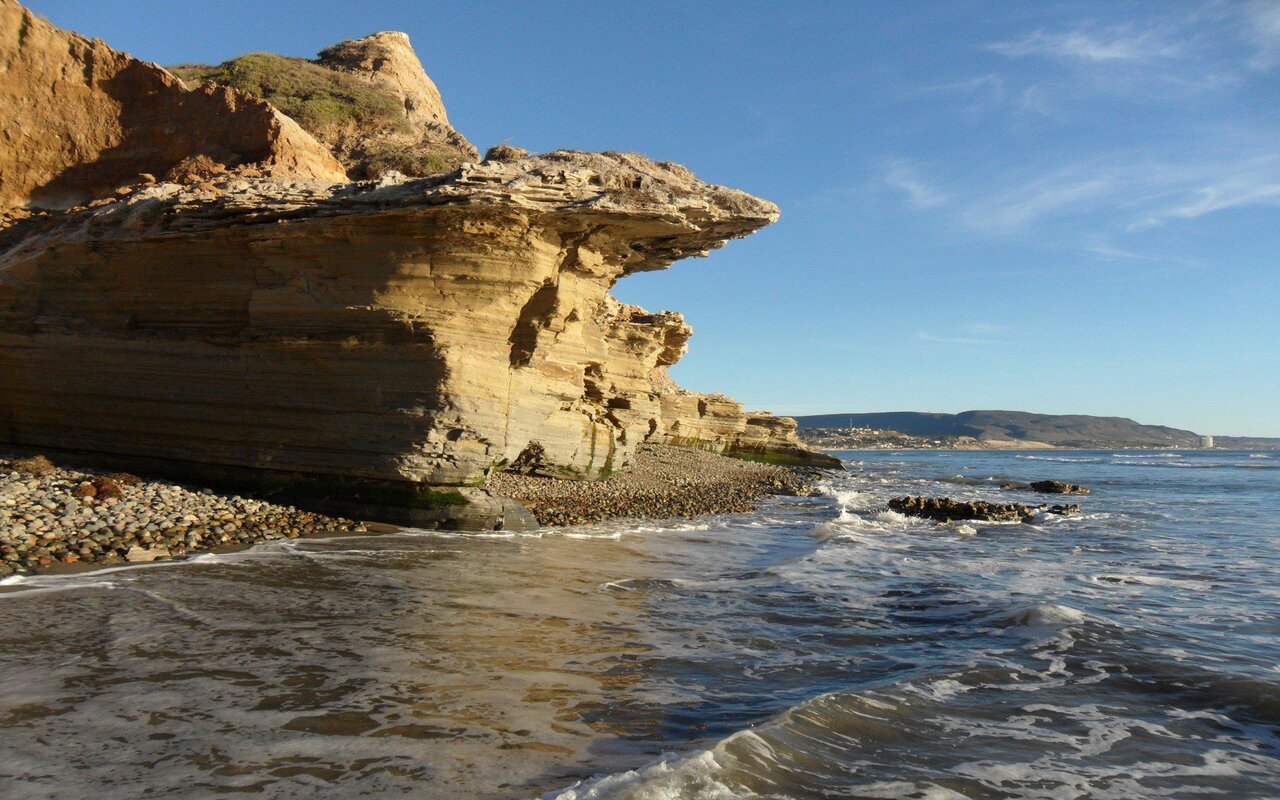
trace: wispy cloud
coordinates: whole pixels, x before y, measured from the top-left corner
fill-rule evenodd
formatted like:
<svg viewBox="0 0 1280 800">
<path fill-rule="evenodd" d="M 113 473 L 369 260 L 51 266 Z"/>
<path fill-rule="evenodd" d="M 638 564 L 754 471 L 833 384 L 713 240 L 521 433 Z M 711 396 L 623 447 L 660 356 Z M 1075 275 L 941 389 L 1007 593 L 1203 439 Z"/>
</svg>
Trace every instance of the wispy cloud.
<svg viewBox="0 0 1280 800">
<path fill-rule="evenodd" d="M 990 44 L 987 49 L 1015 58 L 1035 55 L 1046 56 L 1089 62 L 1102 62 L 1145 61 L 1176 56 L 1182 51 L 1180 46 L 1153 32 L 1135 34 L 1125 26 L 1097 31 L 1081 27 L 1071 31 L 1052 33 L 1041 29 L 1015 40 Z"/>
<path fill-rule="evenodd" d="M 1239 10 L 1245 38 L 1257 49 L 1250 63 L 1256 69 L 1267 71 L 1280 64 L 1280 3 L 1275 0 L 1254 0 L 1243 5 Z"/>
<path fill-rule="evenodd" d="M 1014 232 L 1022 230 L 1044 219 L 1065 214 L 1075 214 L 1095 209 L 1114 193 L 1116 176 L 1102 172 L 1090 173 L 1073 168 L 974 200 L 967 205 L 960 215 L 964 224 L 973 229 L 995 232 Z"/>
<path fill-rule="evenodd" d="M 1006 326 L 987 322 L 971 322 L 961 326 L 960 329 L 964 333 L 976 335 L 993 335 L 1005 333 L 1008 329 Z"/>
<path fill-rule="evenodd" d="M 884 184 L 905 194 L 911 205 L 918 209 L 933 209 L 947 205 L 950 201 L 947 195 L 921 178 L 916 168 L 909 163 L 901 160 L 893 160 L 887 166 L 882 177 Z"/>
<path fill-rule="evenodd" d="M 1102 259 L 1110 261 L 1150 261 L 1159 259 L 1129 250 L 1103 243 L 1087 246 L 1085 250 Z"/>
<path fill-rule="evenodd" d="M 958 112 L 981 112 L 953 137 L 963 143 L 977 129 L 1008 145 L 998 153 L 978 139 L 970 152 L 953 151 L 951 138 L 930 150 L 928 145 L 873 166 L 874 190 L 893 189 L 907 206 L 959 229 L 994 237 L 1033 237 L 1093 255 L 1081 262 L 1130 261 L 1137 270 L 1161 248 L 1151 232 L 1164 226 L 1183 225 L 1240 209 L 1280 206 L 1280 142 L 1275 133 L 1270 76 L 1258 72 L 1280 69 L 1280 0 L 1204 0 L 1193 5 L 1149 7 L 1138 15 L 1092 10 L 1095 16 L 1016 30 L 982 48 L 1002 56 L 967 75 L 934 77 L 935 83 L 914 90 L 917 101 L 928 97 L 927 113 L 954 121 Z M 923 334 L 937 340 L 990 338 L 951 330 Z M 1161 251 L 1158 260 L 1167 262 L 1171 254 Z"/>
<path fill-rule="evenodd" d="M 983 75 L 972 78 L 943 83 L 926 85 L 915 90 L 915 94 L 937 94 L 946 93 L 969 94 L 981 92 L 989 92 L 1002 96 L 1004 89 L 1005 77 L 994 73 L 988 73 Z"/>
<path fill-rule="evenodd" d="M 1232 209 L 1255 206 L 1280 206 L 1280 155 L 1266 154 L 1198 161 L 1190 156 L 1185 163 L 1161 163 L 1117 156 L 1110 159 L 1070 165 L 1031 179 L 1009 183 L 998 180 L 964 192 L 943 190 L 904 161 L 896 164 L 894 173 L 885 173 L 884 182 L 902 191 L 916 209 L 937 211 L 971 230 L 994 235 L 1017 235 L 1043 229 L 1056 222 L 1076 221 L 1094 227 L 1082 249 L 1107 259 L 1135 259 L 1143 257 L 1106 242 L 1115 235 L 1145 231 L 1176 221 L 1187 221 Z"/>
<path fill-rule="evenodd" d="M 1223 183 L 1194 188 L 1180 201 L 1155 210 L 1130 224 L 1128 230 L 1137 231 L 1159 226 L 1173 219 L 1193 219 L 1209 214 L 1237 207 L 1263 205 L 1280 205 L 1280 179 L 1274 176 L 1256 175 L 1236 178 Z"/>
<path fill-rule="evenodd" d="M 1020 112 L 1031 113 L 1047 117 L 1055 116 L 1057 112 L 1050 101 L 1048 92 L 1041 85 L 1031 85 L 1021 90 L 1018 94 L 1018 100 L 1017 107 Z"/>
</svg>

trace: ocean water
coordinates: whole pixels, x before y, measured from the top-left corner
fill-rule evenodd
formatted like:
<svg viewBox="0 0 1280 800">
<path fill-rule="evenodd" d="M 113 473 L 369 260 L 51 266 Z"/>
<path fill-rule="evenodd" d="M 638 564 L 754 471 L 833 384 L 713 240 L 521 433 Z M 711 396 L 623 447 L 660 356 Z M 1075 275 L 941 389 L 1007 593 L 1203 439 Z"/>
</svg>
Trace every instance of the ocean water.
<svg viewBox="0 0 1280 800">
<path fill-rule="evenodd" d="M 759 513 L 664 523 L 612 523 L 531 535 L 455 535 L 423 532 L 274 543 L 239 553 L 73 576 L 8 579 L 0 587 L 0 794 L 4 798 L 266 797 L 582 798 L 1280 798 L 1280 455 L 1216 452 L 846 452 L 850 473 L 825 481 L 822 497 L 773 499 Z M 885 511 L 888 497 L 909 493 L 1038 502 L 1049 498 L 997 488 L 1001 480 L 1063 479 L 1094 487 L 1079 516 L 1038 518 L 1033 524 L 932 524 Z"/>
</svg>

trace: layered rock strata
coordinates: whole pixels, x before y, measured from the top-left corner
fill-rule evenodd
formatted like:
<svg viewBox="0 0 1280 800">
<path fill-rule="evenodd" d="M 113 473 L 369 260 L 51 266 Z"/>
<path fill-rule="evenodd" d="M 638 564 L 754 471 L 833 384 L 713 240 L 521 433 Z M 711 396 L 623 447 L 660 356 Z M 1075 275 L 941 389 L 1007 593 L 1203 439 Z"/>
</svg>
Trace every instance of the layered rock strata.
<svg viewBox="0 0 1280 800">
<path fill-rule="evenodd" d="M 559 151 L 535 157 L 510 147 L 446 175 L 414 180 L 392 173 L 377 181 L 334 183 L 320 169 L 233 174 L 192 184 L 148 183 L 115 190 L 115 198 L 63 211 L 35 212 L 0 231 L 0 441 L 20 446 L 109 456 L 116 461 L 233 483 L 253 475 L 294 480 L 363 508 L 383 502 L 431 506 L 431 496 L 412 487 L 477 485 L 496 468 L 560 478 L 598 479 L 626 466 L 642 441 L 677 444 L 766 460 L 829 465 L 835 460 L 799 446 L 791 420 L 747 413 L 729 398 L 684 393 L 664 373 L 683 354 L 691 330 L 675 312 L 652 313 L 617 302 L 608 292 L 621 277 L 705 253 L 774 221 L 777 207 L 745 193 L 704 183 L 681 166 L 628 154 Z M 437 96 L 410 81 L 404 91 L 423 125 L 448 125 Z M 134 119 L 131 82 L 99 112 L 74 99 L 71 107 L 109 119 Z M 11 184 L 29 203 L 52 182 L 98 191 L 75 179 L 76 164 L 43 183 Z M 304 153 L 317 143 L 268 105 L 286 135 Z M 150 148 L 140 139 L 135 160 L 108 172 L 116 177 L 143 165 Z M 476 498 L 494 521 L 514 510 L 487 496 Z M 36 47 L 30 32 L 16 36 L 18 53 Z M 204 94 L 244 101 L 237 93 L 205 86 Z M 37 80 L 25 102 L 30 107 L 47 93 Z M 96 78 L 72 98 L 97 98 Z M 92 70 L 79 37 L 63 34 Z M 175 104 L 174 126 L 196 125 Z M 241 124 L 233 108 L 219 124 L 229 129 Z M 89 166 L 110 160 L 89 147 Z M 158 92 L 142 92 L 141 108 L 148 109 Z M 408 81 L 373 69 L 376 80 Z M 368 67 L 349 51 L 353 70 Z"/>
<path fill-rule="evenodd" d="M 13 243 L 0 259 L 0 419 L 11 442 L 154 458 L 437 484 L 476 482 L 489 469 L 507 465 L 558 477 L 595 478 L 625 465 L 635 446 L 646 439 L 695 438 L 690 421 L 670 411 L 687 403 L 713 405 L 728 449 L 789 442 L 772 428 L 735 413 L 733 401 L 657 392 L 651 374 L 679 358 L 689 331 L 677 314 L 650 314 L 616 303 L 607 292 L 617 279 L 632 272 L 664 268 L 677 258 L 700 254 L 773 221 L 777 208 L 746 194 L 701 183 L 683 168 L 630 155 L 559 152 L 509 163 L 469 165 L 446 179 L 336 185 L 231 181 L 199 187 L 150 186 L 112 204 L 12 227 L 3 238 Z M 706 426 L 695 437 L 715 442 L 716 431 Z"/>
</svg>

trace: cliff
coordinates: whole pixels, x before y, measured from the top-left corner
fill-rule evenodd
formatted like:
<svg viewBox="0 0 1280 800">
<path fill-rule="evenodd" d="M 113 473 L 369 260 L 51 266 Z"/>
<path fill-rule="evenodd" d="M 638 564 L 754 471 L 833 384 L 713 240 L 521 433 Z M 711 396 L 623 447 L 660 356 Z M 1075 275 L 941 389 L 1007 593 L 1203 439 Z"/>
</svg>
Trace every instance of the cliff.
<svg viewBox="0 0 1280 800">
<path fill-rule="evenodd" d="M 618 303 L 608 292 L 619 278 L 706 253 L 777 219 L 777 207 L 742 192 L 704 183 L 682 166 L 629 154 L 562 151 L 536 156 L 507 147 L 445 175 L 414 179 L 391 173 L 376 181 L 337 183 L 230 174 L 192 184 L 142 184 L 87 206 L 35 214 L 0 231 L 0 435 L 9 444 L 111 455 L 192 473 L 269 474 L 392 487 L 476 484 L 489 470 L 506 468 L 555 477 L 594 479 L 626 466 L 640 442 L 663 441 L 770 460 L 830 465 L 831 459 L 797 445 L 791 420 L 744 413 L 734 401 L 682 392 L 664 373 L 683 353 L 691 331 L 677 313 L 653 313 Z M 447 125 L 442 106 L 414 102 L 423 125 Z M 238 98 L 235 91 L 206 84 L 192 93 Z"/>
<path fill-rule="evenodd" d="M 332 154 L 290 119 L 265 102 L 237 90 L 209 85 L 189 92 L 174 75 L 155 65 L 138 61 L 103 44 L 54 27 L 11 0 L 0 0 L 0 108 L 5 109 L 0 125 L 0 208 L 18 206 L 61 208 L 110 195 L 120 187 L 138 182 L 144 173 L 154 178 L 180 178 L 195 168 L 212 174 L 240 167 L 254 167 L 254 174 L 290 179 L 345 181 L 348 176 Z"/>
</svg>

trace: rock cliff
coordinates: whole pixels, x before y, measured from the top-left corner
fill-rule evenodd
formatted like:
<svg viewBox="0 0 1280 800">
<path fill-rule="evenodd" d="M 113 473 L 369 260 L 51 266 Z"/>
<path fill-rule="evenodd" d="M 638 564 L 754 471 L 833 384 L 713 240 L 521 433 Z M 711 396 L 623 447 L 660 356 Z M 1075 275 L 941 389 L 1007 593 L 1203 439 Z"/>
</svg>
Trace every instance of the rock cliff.
<svg viewBox="0 0 1280 800">
<path fill-rule="evenodd" d="M 291 120 L 265 102 L 230 88 L 207 86 L 188 92 L 180 81 L 159 66 L 138 61 L 101 43 L 54 27 L 11 0 L 0 0 L 0 109 L 0 207 L 25 206 L 62 208 L 109 195 L 119 187 L 138 182 L 140 174 L 176 177 L 196 164 L 214 172 L 246 166 L 279 178 L 345 181 L 348 176 L 332 154 Z"/>
<path fill-rule="evenodd" d="M 497 467 L 565 478 L 594 479 L 626 466 L 639 443 L 672 443 L 769 460 L 830 465 L 831 459 L 797 445 L 791 420 L 750 414 L 728 398 L 684 393 L 664 373 L 684 352 L 691 330 L 675 312 L 652 313 L 617 302 L 608 291 L 622 277 L 704 254 L 777 219 L 777 207 L 742 192 L 704 183 L 679 165 L 628 154 L 560 151 L 534 157 L 509 147 L 442 176 L 341 183 L 303 180 L 233 174 L 191 185 L 159 183 L 118 192 L 115 199 L 11 222 L 0 236 L 0 442 L 112 455 L 191 472 L 278 474 L 399 487 L 475 484 Z M 433 86 L 373 70 L 342 46 L 324 56 L 397 84 L 423 125 L 448 125 Z M 233 98 L 230 116 L 250 102 L 231 90 L 207 86 L 189 94 Z M 116 119 L 133 117 L 125 92 L 97 112 Z M 308 135 L 267 105 L 280 130 L 306 144 Z M 36 82 L 23 107 L 34 105 L 48 88 Z M 179 103 L 169 106 L 175 127 L 187 124 Z M 90 58 L 77 36 L 69 56 Z M 30 33 L 15 36 L 3 35 L 30 51 Z M 40 180 L 58 182 L 78 163 Z M 398 46 L 401 40 L 381 33 L 372 40 Z"/>
</svg>

